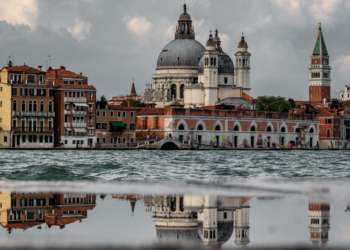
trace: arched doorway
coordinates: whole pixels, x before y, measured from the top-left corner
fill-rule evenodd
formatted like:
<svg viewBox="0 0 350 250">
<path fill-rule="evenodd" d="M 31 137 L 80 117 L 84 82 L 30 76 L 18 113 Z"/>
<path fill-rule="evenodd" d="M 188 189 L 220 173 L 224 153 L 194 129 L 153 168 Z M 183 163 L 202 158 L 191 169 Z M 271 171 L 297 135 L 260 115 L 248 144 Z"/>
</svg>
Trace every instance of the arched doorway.
<svg viewBox="0 0 350 250">
<path fill-rule="evenodd" d="M 177 150 L 179 149 L 175 143 L 171 142 L 166 142 L 166 143 L 162 145 L 161 149 L 164 150 Z"/>
</svg>

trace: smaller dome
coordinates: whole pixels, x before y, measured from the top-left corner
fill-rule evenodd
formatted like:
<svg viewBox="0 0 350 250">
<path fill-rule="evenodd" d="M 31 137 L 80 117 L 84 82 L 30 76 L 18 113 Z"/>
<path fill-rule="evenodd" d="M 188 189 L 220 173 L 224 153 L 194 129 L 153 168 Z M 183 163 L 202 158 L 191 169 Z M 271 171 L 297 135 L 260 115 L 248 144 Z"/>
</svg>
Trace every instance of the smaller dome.
<svg viewBox="0 0 350 250">
<path fill-rule="evenodd" d="M 188 13 L 184 13 L 180 15 L 179 20 L 182 21 L 191 21 L 191 18 L 189 14 Z"/>
<path fill-rule="evenodd" d="M 242 34 L 241 40 L 238 45 L 238 48 L 248 48 L 248 45 L 246 41 L 245 40 L 244 36 Z"/>
<path fill-rule="evenodd" d="M 214 46 L 214 43 L 212 35 L 210 34 L 209 38 L 206 44 L 206 46 Z"/>
</svg>

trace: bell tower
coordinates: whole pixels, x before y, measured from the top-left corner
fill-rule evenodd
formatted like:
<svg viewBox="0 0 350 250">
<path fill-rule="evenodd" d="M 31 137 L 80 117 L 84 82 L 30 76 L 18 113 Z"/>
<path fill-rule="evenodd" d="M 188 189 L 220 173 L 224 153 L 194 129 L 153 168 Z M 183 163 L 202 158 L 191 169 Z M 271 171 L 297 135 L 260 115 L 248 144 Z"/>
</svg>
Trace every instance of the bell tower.
<svg viewBox="0 0 350 250">
<path fill-rule="evenodd" d="M 215 47 L 215 42 L 214 42 L 212 34 L 210 34 L 209 38 L 206 44 L 206 50 L 203 54 L 204 60 L 204 70 L 203 68 L 204 82 L 203 84 L 204 88 L 205 96 L 204 100 L 205 106 L 210 106 L 215 105 L 218 99 L 218 62 L 218 54 L 219 54 Z"/>
<path fill-rule="evenodd" d="M 245 40 L 244 34 L 242 33 L 241 41 L 239 42 L 238 47 L 238 52 L 235 54 L 236 58 L 236 86 L 242 88 L 245 93 L 249 95 L 251 90 L 250 85 L 250 61 L 251 53 L 248 52 L 248 45 L 246 41 Z"/>
<path fill-rule="evenodd" d="M 331 79 L 331 68 L 329 64 L 329 57 L 325 42 L 323 36 L 320 22 L 318 33 L 314 47 L 311 57 L 311 63 L 309 67 L 309 101 L 321 102 L 325 99 L 329 102 L 331 99 L 331 91 L 330 87 Z"/>
</svg>

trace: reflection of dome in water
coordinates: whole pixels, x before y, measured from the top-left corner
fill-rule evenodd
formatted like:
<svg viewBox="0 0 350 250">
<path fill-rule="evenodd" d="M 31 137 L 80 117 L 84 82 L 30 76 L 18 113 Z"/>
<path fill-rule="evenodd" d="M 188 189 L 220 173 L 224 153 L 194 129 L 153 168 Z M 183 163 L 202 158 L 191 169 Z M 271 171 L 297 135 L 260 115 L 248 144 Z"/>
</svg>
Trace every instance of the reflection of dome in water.
<svg viewBox="0 0 350 250">
<path fill-rule="evenodd" d="M 201 242 L 201 240 L 198 234 L 197 228 L 195 227 L 180 228 L 174 227 L 156 227 L 157 235 L 158 239 L 160 243 L 169 244 L 194 244 L 200 242 Z"/>
</svg>

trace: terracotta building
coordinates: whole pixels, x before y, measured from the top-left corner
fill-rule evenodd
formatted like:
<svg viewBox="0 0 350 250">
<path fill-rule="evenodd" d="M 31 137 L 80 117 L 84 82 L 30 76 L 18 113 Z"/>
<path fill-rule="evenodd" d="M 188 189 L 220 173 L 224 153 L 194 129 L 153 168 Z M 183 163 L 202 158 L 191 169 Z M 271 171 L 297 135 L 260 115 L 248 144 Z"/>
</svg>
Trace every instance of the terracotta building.
<svg viewBox="0 0 350 250">
<path fill-rule="evenodd" d="M 314 115 L 258 112 L 251 110 L 228 110 L 206 109 L 194 109 L 166 108 L 164 109 L 145 109 L 141 110 L 137 113 L 136 130 L 138 138 L 147 134 L 152 134 L 165 137 L 170 134 L 174 138 L 183 142 L 200 144 L 204 146 L 216 146 L 240 148 L 241 147 L 270 147 L 274 144 L 277 146 L 293 146 L 301 143 L 304 147 L 313 148 L 318 144 L 319 139 L 318 135 L 319 127 L 318 115 Z"/>
<path fill-rule="evenodd" d="M 135 114 L 137 110 L 132 107 L 121 106 L 119 105 L 114 105 L 102 104 L 98 102 L 96 105 L 96 131 L 97 143 L 101 143 L 101 147 L 108 146 L 125 146 L 127 142 L 132 143 L 136 142 L 135 123 L 136 125 L 136 116 Z"/>
<path fill-rule="evenodd" d="M 28 148 L 33 147 L 53 147 L 54 131 L 54 120 L 55 116 L 54 107 L 54 87 L 52 83 L 45 81 L 45 72 L 41 70 L 41 66 L 34 68 L 26 65 L 14 66 L 10 63 L 1 70 L 0 103 L 0 124 L 3 129 L 0 133 L 0 146 L 7 147 L 9 146 L 14 147 Z"/>
<path fill-rule="evenodd" d="M 55 146 L 59 146 L 61 143 L 65 147 L 92 147 L 96 143 L 95 130 L 95 115 L 94 108 L 96 100 L 96 90 L 94 86 L 88 85 L 88 78 L 82 75 L 82 73 L 78 74 L 67 70 L 63 65 L 58 69 L 49 69 L 46 75 L 46 83 L 55 85 L 54 97 L 57 104 L 55 107 L 56 116 L 55 125 Z"/>
</svg>

